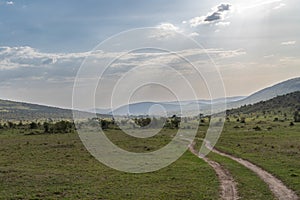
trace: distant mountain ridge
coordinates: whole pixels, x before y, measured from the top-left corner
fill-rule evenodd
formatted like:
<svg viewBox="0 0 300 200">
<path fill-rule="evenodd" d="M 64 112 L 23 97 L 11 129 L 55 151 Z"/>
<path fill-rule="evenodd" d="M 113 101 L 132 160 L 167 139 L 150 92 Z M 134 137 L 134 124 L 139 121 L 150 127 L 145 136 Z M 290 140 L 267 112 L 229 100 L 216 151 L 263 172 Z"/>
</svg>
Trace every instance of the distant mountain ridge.
<svg viewBox="0 0 300 200">
<path fill-rule="evenodd" d="M 206 109 L 210 108 L 211 104 L 218 104 L 216 103 L 224 102 L 224 98 L 219 98 L 221 99 L 207 100 L 196 100 L 184 101 L 176 102 L 178 101 L 160 102 L 140 102 L 122 106 L 112 111 L 104 113 L 102 112 L 101 111 L 108 111 L 111 109 L 96 109 L 96 112 L 99 111 L 98 113 L 104 114 L 125 115 L 129 114 L 130 115 L 148 115 L 151 108 L 154 115 L 163 115 L 165 110 L 170 115 L 174 114 L 178 114 L 180 111 L 182 109 L 186 111 L 191 110 L 196 110 L 199 105 L 201 109 L 206 108 Z M 236 97 L 230 97 L 226 98 L 226 101 L 233 102 L 246 98 L 243 96 L 238 96 Z M 159 109 L 157 106 L 158 106 L 164 109 Z"/>
<path fill-rule="evenodd" d="M 143 102 L 135 103 L 123 106 L 120 107 L 110 112 L 109 114 L 120 115 L 163 115 L 169 115 L 178 114 L 182 111 L 186 113 L 189 113 L 189 111 L 200 110 L 198 109 L 204 110 L 208 110 L 211 108 L 211 104 L 217 104 L 221 102 L 224 102 L 224 99 L 217 99 L 212 101 L 208 100 L 194 100 L 190 101 L 170 102 Z M 225 101 L 234 102 L 239 100 L 237 99 L 241 99 L 245 97 L 231 97 Z"/>
<path fill-rule="evenodd" d="M 298 91 L 300 91 L 300 77 L 296 78 L 285 81 L 274 85 L 270 87 L 268 87 L 257 92 L 237 102 L 233 102 L 228 104 L 228 108 L 236 108 L 245 105 L 253 104 L 261 101 L 265 101 L 273 98 L 279 96 L 291 93 Z"/>
<path fill-rule="evenodd" d="M 72 110 L 40 105 L 27 103 L 17 102 L 5 100 L 0 100 L 0 120 L 27 120 L 50 119 L 65 119 L 72 120 L 73 115 Z M 211 105 L 211 101 L 205 100 L 193 100 L 194 101 L 170 102 L 143 102 L 122 106 L 114 110 L 113 113 L 117 115 L 127 115 L 129 108 L 131 115 L 146 115 L 151 107 L 153 112 L 158 112 L 163 115 L 163 108 L 170 114 L 178 114 L 181 104 L 184 111 L 194 111 L 199 106 L 202 113 L 210 111 Z M 237 108 L 244 105 L 253 104 L 261 101 L 265 101 L 273 98 L 277 96 L 283 95 L 294 92 L 300 91 L 300 78 L 294 78 L 296 79 L 291 79 L 259 91 L 247 97 L 233 97 L 227 98 L 228 103 L 227 105 L 227 109 Z M 83 115 L 94 116 L 90 113 L 97 112 L 107 112 L 98 114 L 112 114 L 111 110 L 107 109 L 104 110 L 94 109 L 89 112 L 81 112 Z M 222 99 L 217 99 L 212 101 L 215 107 L 217 107 Z"/>
<path fill-rule="evenodd" d="M 196 100 L 177 102 L 145 102 L 135 103 L 127 105 L 122 106 L 114 110 L 108 114 L 121 115 L 145 115 L 149 114 L 149 110 L 153 105 L 158 105 L 164 108 L 166 112 L 170 115 L 180 113 L 182 109 L 187 113 L 191 113 L 196 114 L 192 112 L 200 109 L 204 113 L 209 113 L 213 103 L 217 111 L 222 111 L 223 106 L 220 105 L 220 103 L 224 102 L 224 99 L 217 99 L 212 101 L 208 100 Z M 247 97 L 232 97 L 226 98 L 227 105 L 227 109 L 236 108 L 244 105 L 253 104 L 262 101 L 268 100 L 280 95 L 291 93 L 296 91 L 300 91 L 300 78 L 294 78 L 274 85 L 261 90 Z"/>
</svg>

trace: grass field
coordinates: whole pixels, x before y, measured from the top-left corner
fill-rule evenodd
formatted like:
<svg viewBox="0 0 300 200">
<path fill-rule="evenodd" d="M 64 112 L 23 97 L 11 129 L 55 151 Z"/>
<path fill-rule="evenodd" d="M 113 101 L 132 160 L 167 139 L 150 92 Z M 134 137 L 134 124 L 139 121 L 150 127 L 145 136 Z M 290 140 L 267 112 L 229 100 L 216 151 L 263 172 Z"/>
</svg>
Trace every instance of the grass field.
<svg viewBox="0 0 300 200">
<path fill-rule="evenodd" d="M 219 199 L 219 182 L 214 170 L 206 163 L 189 152 L 187 152 L 179 159 L 170 166 L 155 172 L 143 174 L 132 174 L 120 172 L 107 167 L 96 160 L 85 149 L 76 133 L 60 134 L 43 134 L 41 130 L 14 129 L 0 129 L 0 199 Z M 261 167 L 276 176 L 299 195 L 300 191 L 300 124 L 296 123 L 293 127 L 288 120 L 284 122 L 277 121 L 273 122 L 272 118 L 247 119 L 245 124 L 232 119 L 225 124 L 224 130 L 216 146 L 220 150 L 238 157 L 244 158 Z M 243 199 L 275 199 L 266 184 L 251 171 L 234 161 L 211 152 L 207 157 L 219 163 L 231 173 L 237 183 L 239 196 Z M 110 140 L 122 148 L 134 152 L 140 152 L 153 151 L 160 148 L 168 143 L 174 135 L 176 129 L 163 129 L 157 136 L 147 139 L 135 139 L 115 129 L 108 129 L 106 133 Z M 207 120 L 199 128 L 196 148 L 198 148 L 208 126 Z"/>
<path fill-rule="evenodd" d="M 273 200 L 275 199 L 273 195 L 268 187 L 266 183 L 265 183 L 251 171 L 243 166 L 234 161 L 231 160 L 231 159 L 220 156 L 214 153 L 210 153 L 207 157 L 219 163 L 226 169 L 230 172 L 234 179 L 237 183 L 237 187 L 240 199 L 247 200 L 259 199 L 262 200 Z"/>
<path fill-rule="evenodd" d="M 2 131 L 0 135 L 0 198 L 3 199 L 116 199 L 218 199 L 218 182 L 213 170 L 205 163 L 187 151 L 180 159 L 168 167 L 152 173 L 142 174 L 131 174 L 119 172 L 109 168 L 103 165 L 93 158 L 85 149 L 76 133 L 69 134 L 39 135 L 26 135 L 10 131 Z M 118 134 L 114 132 L 112 137 L 118 137 Z M 154 147 L 155 142 L 152 142 L 152 147 Z"/>
<path fill-rule="evenodd" d="M 290 121 L 282 122 L 274 122 L 270 120 L 259 120 L 253 121 L 247 119 L 245 124 L 241 125 L 241 123 L 235 122 L 227 123 L 216 147 L 220 150 L 236 156 L 242 158 L 246 159 L 254 163 L 276 176 L 299 195 L 300 195 L 300 124 L 296 122 L 294 126 L 290 126 Z"/>
</svg>

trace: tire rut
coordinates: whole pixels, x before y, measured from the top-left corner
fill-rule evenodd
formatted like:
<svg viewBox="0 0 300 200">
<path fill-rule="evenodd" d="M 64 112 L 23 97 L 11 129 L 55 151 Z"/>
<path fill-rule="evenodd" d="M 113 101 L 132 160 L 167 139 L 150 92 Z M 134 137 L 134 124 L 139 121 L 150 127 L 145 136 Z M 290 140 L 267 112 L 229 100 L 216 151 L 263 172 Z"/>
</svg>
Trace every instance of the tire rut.
<svg viewBox="0 0 300 200">
<path fill-rule="evenodd" d="M 237 189 L 237 185 L 233 178 L 229 172 L 229 171 L 223 168 L 220 164 L 205 157 L 200 157 L 197 152 L 194 148 L 194 143 L 193 143 L 189 145 L 189 150 L 195 155 L 199 158 L 203 159 L 206 162 L 214 169 L 218 177 L 220 183 L 221 195 L 221 199 L 226 200 L 235 200 L 239 199 Z"/>
<path fill-rule="evenodd" d="M 252 171 L 262 179 L 269 187 L 271 191 L 278 200 L 299 200 L 299 198 L 294 191 L 293 191 L 286 186 L 277 178 L 268 172 L 248 161 L 241 158 L 238 158 L 228 154 L 222 152 L 211 147 L 210 143 L 206 140 L 205 143 L 206 147 L 215 153 L 216 153 L 222 156 L 227 157 L 239 163 Z"/>
</svg>

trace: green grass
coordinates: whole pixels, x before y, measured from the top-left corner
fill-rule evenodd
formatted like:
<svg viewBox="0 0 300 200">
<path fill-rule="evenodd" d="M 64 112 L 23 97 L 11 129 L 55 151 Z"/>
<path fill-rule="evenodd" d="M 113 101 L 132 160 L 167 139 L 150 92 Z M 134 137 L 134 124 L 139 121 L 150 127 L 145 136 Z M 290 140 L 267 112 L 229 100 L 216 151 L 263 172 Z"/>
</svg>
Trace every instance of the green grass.
<svg viewBox="0 0 300 200">
<path fill-rule="evenodd" d="M 273 200 L 275 199 L 266 183 L 264 182 L 251 171 L 238 163 L 228 158 L 219 155 L 214 153 L 210 153 L 208 157 L 212 160 L 217 161 L 215 162 L 221 163 L 222 166 L 230 172 L 234 179 L 237 183 L 238 194 L 241 199 L 246 200 L 260 199 L 267 200 Z"/>
<path fill-rule="evenodd" d="M 120 172 L 107 167 L 95 160 L 86 150 L 76 134 L 34 135 L 23 135 L 16 130 L 2 131 L 0 133 L 0 199 L 218 199 L 219 193 L 218 194 L 219 187 L 216 175 L 212 169 L 205 163 L 187 151 L 181 158 L 168 167 L 155 172 L 143 174 L 132 174 Z M 110 133 L 117 137 L 118 133 L 114 131 Z M 151 144 L 154 148 L 155 141 Z"/>
<path fill-rule="evenodd" d="M 212 168 L 200 159 L 188 152 L 170 166 L 155 172 L 143 174 L 132 174 L 116 171 L 100 163 L 91 156 L 82 144 L 76 133 L 64 134 L 42 134 L 42 130 L 32 130 L 24 129 L 0 129 L 0 199 L 219 199 L 219 185 L 217 177 Z M 257 118 L 253 116 L 246 116 L 246 123 L 244 124 L 230 118 L 230 122 L 226 122 L 224 130 L 216 147 L 223 151 L 248 160 L 270 172 L 281 180 L 300 196 L 300 124 L 289 126 L 290 121 L 280 122 L 273 122 L 273 115 L 266 118 L 261 116 Z M 252 172 L 236 162 L 218 155 L 211 153 L 208 158 L 218 162 L 230 172 L 238 184 L 238 191 L 241 199 L 274 199 L 266 184 Z M 165 129 L 155 136 L 147 139 L 137 139 L 123 133 L 119 130 L 110 129 L 105 132 L 110 140 L 120 147 L 133 152 L 142 152 L 153 151 L 166 145 L 172 138 L 176 130 Z M 201 124 L 197 135 L 198 141 L 196 149 L 200 148 L 199 138 L 203 138 L 208 127 L 208 122 Z M 258 125 L 259 129 L 255 129 Z"/>
<path fill-rule="evenodd" d="M 155 136 L 147 138 L 137 138 L 133 136 L 131 136 L 119 130 L 111 130 L 109 129 L 105 131 L 106 136 L 115 144 L 119 147 L 123 149 L 128 151 L 140 153 L 141 152 L 149 152 L 157 150 L 163 147 L 169 143 L 172 139 L 176 133 L 176 130 L 164 129 L 163 129 L 158 133 Z M 150 129 L 150 133 L 151 132 L 156 130 Z M 142 130 L 144 131 L 142 132 L 146 131 L 148 130 Z M 131 131 L 133 130 L 128 130 Z"/>
<path fill-rule="evenodd" d="M 227 123 L 219 141 L 216 147 L 221 150 L 237 157 L 240 157 L 248 160 L 261 167 L 274 175 L 284 182 L 289 187 L 295 191 L 300 196 L 300 124 L 296 122 L 295 126 L 289 126 L 289 122 L 276 122 L 265 120 L 254 121 L 247 119 L 246 124 L 242 125 L 241 123 L 233 122 Z M 261 131 L 256 131 L 252 128 L 260 126 Z M 240 128 L 233 128 L 238 126 Z"/>
</svg>

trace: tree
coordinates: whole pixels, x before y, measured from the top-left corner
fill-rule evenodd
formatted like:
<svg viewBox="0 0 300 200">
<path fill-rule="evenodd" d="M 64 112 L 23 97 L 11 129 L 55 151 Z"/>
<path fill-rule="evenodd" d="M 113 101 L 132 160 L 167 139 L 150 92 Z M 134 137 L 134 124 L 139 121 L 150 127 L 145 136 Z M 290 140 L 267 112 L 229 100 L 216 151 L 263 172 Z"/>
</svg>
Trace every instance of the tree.
<svg viewBox="0 0 300 200">
<path fill-rule="evenodd" d="M 299 111 L 295 111 L 294 114 L 294 121 L 296 122 L 300 122 L 300 116 Z"/>
<path fill-rule="evenodd" d="M 50 132 L 57 133 L 69 133 L 73 131 L 74 129 L 75 131 L 75 127 L 74 123 L 67 121 L 61 121 L 57 122 L 50 127 Z"/>
<path fill-rule="evenodd" d="M 9 121 L 7 122 L 8 128 L 15 128 L 15 124 L 13 122 Z"/>
<path fill-rule="evenodd" d="M 32 121 L 29 125 L 29 128 L 32 129 L 37 129 L 38 127 L 37 123 L 33 122 Z"/>
<path fill-rule="evenodd" d="M 23 125 L 22 121 L 19 121 L 18 125 L 19 127 L 23 126 Z"/>
<path fill-rule="evenodd" d="M 177 115 L 173 115 L 172 117 L 171 124 L 172 122 L 172 127 L 175 128 L 179 128 L 179 126 L 181 122 L 181 118 L 176 116 Z"/>
<path fill-rule="evenodd" d="M 240 121 L 240 123 L 246 123 L 246 118 L 244 117 L 242 117 Z"/>
<path fill-rule="evenodd" d="M 104 131 L 104 129 L 108 129 L 109 123 L 109 121 L 102 119 L 100 122 L 101 127 Z"/>
<path fill-rule="evenodd" d="M 48 122 L 44 122 L 43 125 L 44 131 L 45 133 L 49 133 L 50 127 L 49 128 L 49 123 Z"/>
<path fill-rule="evenodd" d="M 141 127 L 145 127 L 149 125 L 150 125 L 151 121 L 152 120 L 148 117 L 146 118 L 138 118 L 137 120 L 137 118 L 134 120 L 136 124 L 140 126 Z"/>
</svg>

